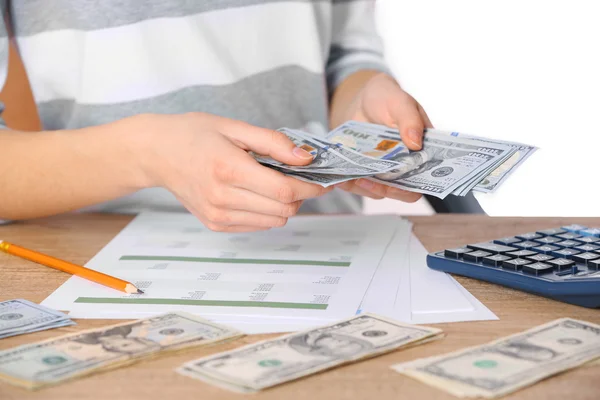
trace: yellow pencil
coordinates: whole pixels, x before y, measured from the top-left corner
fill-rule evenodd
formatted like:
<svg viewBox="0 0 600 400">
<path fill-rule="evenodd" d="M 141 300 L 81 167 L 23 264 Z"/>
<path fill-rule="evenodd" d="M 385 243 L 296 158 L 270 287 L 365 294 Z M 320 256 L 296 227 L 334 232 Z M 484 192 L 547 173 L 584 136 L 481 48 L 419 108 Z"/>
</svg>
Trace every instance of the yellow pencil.
<svg viewBox="0 0 600 400">
<path fill-rule="evenodd" d="M 26 259 L 48 267 L 72 274 L 83 278 L 130 294 L 134 293 L 143 294 L 144 292 L 131 283 L 112 276 L 46 255 L 0 240 L 0 251 Z"/>
</svg>

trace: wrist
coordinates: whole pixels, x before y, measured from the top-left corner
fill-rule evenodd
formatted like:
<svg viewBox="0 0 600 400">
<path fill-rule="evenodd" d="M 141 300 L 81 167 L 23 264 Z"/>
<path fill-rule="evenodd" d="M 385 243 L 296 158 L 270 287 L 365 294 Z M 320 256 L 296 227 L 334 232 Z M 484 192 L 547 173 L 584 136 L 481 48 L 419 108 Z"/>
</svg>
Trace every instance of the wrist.
<svg viewBox="0 0 600 400">
<path fill-rule="evenodd" d="M 116 121 L 109 134 L 110 140 L 109 145 L 113 144 L 118 149 L 115 155 L 116 161 L 122 163 L 125 184 L 135 190 L 160 186 L 159 180 L 155 171 L 155 166 L 157 162 L 157 142 L 155 133 L 157 128 L 157 122 L 162 117 L 159 115 L 147 114 L 142 114 Z"/>
</svg>

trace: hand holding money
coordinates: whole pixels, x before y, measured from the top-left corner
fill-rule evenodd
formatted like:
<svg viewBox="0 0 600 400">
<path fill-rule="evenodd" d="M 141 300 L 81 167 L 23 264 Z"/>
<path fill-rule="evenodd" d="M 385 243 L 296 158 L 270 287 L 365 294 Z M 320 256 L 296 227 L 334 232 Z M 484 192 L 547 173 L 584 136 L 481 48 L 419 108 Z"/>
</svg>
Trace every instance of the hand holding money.
<svg viewBox="0 0 600 400">
<path fill-rule="evenodd" d="M 420 150 L 422 146 L 423 129 L 434 128 L 427 114 L 421 105 L 408 93 L 398 83 L 391 75 L 372 71 L 359 71 L 340 85 L 333 96 L 331 104 L 331 120 L 336 126 L 350 120 L 369 122 L 398 128 L 402 140 L 410 150 Z"/>
<path fill-rule="evenodd" d="M 260 154 L 266 154 L 289 165 L 301 166 L 309 163 L 312 159 L 309 154 L 297 148 L 283 135 L 275 131 L 254 126 L 243 122 L 204 113 L 191 113 L 183 115 L 155 115 L 150 118 L 131 119 L 133 126 L 127 131 L 144 132 L 143 136 L 135 138 L 135 151 L 139 152 L 144 180 L 143 187 L 164 187 L 175 195 L 180 202 L 206 226 L 213 231 L 228 232 L 244 232 L 262 230 L 285 225 L 288 217 L 295 215 L 300 207 L 302 200 L 319 196 L 329 191 L 320 186 L 289 178 L 257 164 L 248 154 L 250 150 Z M 168 138 L 166 132 L 177 132 Z"/>
<path fill-rule="evenodd" d="M 305 132 L 284 128 L 280 130 L 300 147 L 312 154 L 315 160 L 310 165 L 298 167 L 282 164 L 268 157 L 254 156 L 261 163 L 303 181 L 318 184 L 325 187 L 359 179 L 366 178 L 373 182 L 401 190 L 430 195 L 443 199 L 450 194 L 464 196 L 472 190 L 484 192 L 494 192 L 507 177 L 535 151 L 535 147 L 517 143 L 487 139 L 430 129 L 426 130 L 421 151 L 410 151 L 400 138 L 399 131 L 379 125 L 350 121 L 329 132 L 325 137 L 312 136 Z"/>
</svg>

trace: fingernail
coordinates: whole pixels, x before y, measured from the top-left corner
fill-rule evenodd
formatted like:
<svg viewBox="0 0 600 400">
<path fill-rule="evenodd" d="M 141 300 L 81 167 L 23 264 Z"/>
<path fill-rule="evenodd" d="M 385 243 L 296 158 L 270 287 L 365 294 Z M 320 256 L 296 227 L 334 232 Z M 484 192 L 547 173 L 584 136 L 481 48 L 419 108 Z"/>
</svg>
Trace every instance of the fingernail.
<svg viewBox="0 0 600 400">
<path fill-rule="evenodd" d="M 409 129 L 408 134 L 409 141 L 415 146 L 419 148 L 421 148 L 422 144 L 421 145 L 422 139 L 422 133 L 415 129 Z"/>
<path fill-rule="evenodd" d="M 311 159 L 313 159 L 313 157 L 310 153 L 303 149 L 298 147 L 295 147 L 292 151 L 293 154 L 297 157 L 304 160 Z"/>
<path fill-rule="evenodd" d="M 375 185 L 375 183 L 371 181 L 364 179 L 359 179 L 356 183 L 358 186 L 364 189 L 368 190 L 372 189 Z"/>
</svg>

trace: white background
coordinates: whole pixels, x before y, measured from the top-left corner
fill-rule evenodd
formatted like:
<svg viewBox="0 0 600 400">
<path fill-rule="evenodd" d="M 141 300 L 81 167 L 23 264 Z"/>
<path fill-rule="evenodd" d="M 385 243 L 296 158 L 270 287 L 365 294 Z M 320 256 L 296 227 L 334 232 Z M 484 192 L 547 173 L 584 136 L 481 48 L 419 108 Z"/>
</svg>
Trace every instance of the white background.
<svg viewBox="0 0 600 400">
<path fill-rule="evenodd" d="M 600 216 L 600 210 L 600 47 L 600 2 L 592 0 L 547 1 L 531 0 L 478 1 L 474 0 L 377 0 L 377 20 L 380 32 L 384 39 L 388 62 L 399 81 L 425 108 L 437 128 L 533 144 L 541 148 L 494 194 L 476 196 L 489 215 L 548 216 Z M 403 214 L 432 212 L 426 204 L 408 205 L 390 201 L 367 203 L 366 212 L 384 212 L 392 209 Z"/>
</svg>

